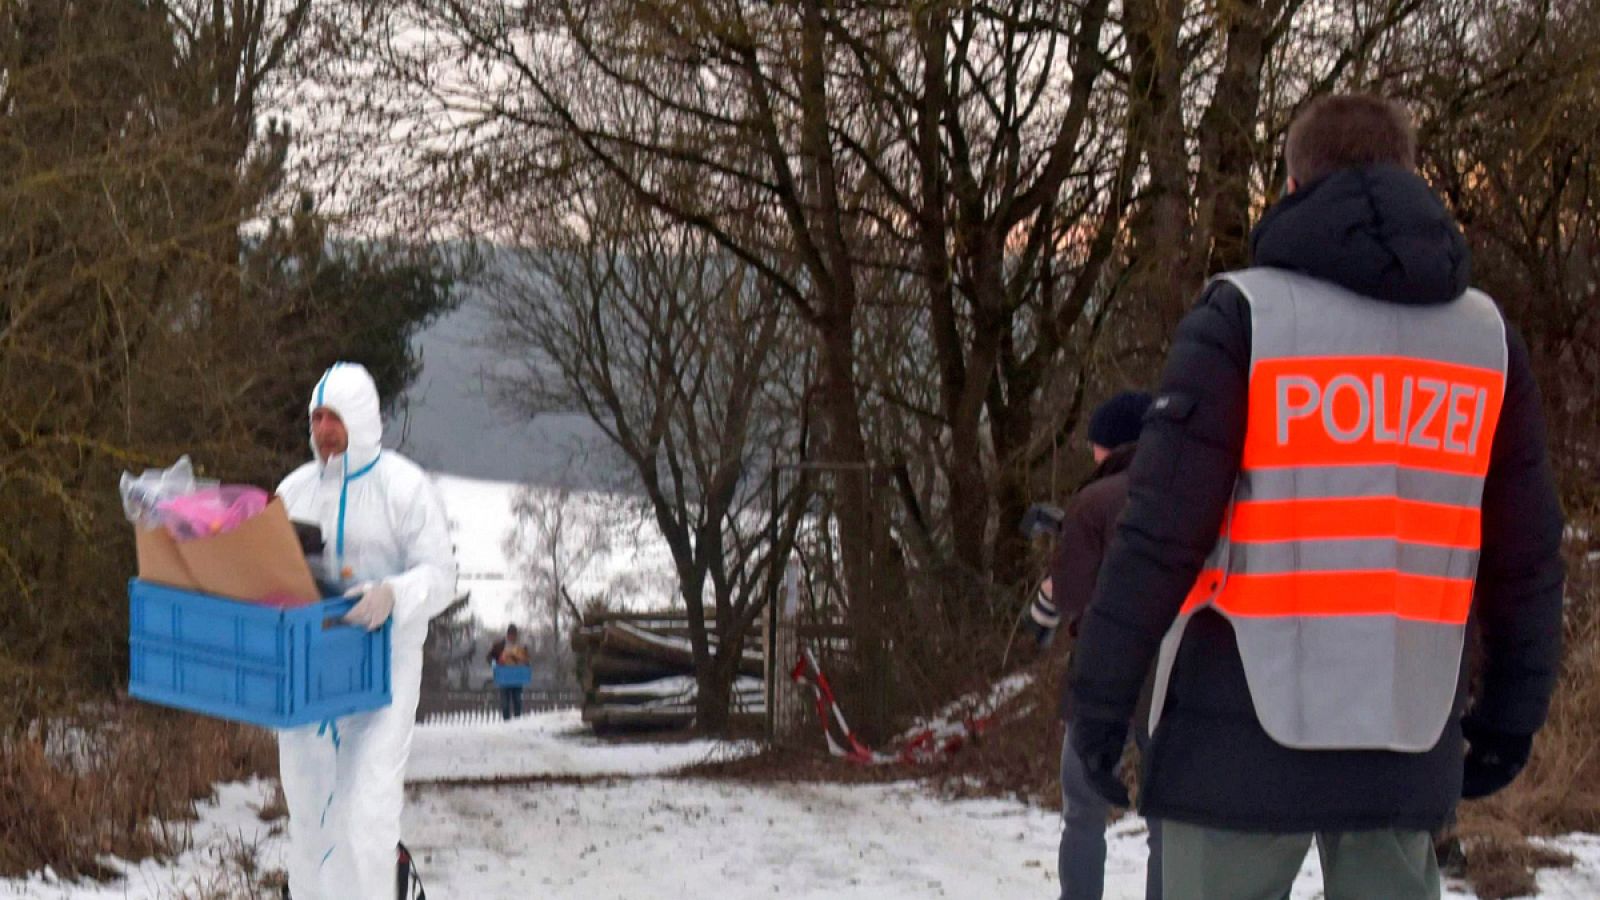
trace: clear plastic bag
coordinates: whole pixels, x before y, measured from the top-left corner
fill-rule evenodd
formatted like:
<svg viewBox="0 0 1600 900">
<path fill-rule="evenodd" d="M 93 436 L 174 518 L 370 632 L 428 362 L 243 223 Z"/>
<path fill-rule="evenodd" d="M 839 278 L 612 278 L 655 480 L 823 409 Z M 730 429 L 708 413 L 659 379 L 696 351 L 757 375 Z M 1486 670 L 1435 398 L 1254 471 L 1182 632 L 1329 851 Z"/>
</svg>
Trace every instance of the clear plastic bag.
<svg viewBox="0 0 1600 900">
<path fill-rule="evenodd" d="M 125 471 L 121 475 L 119 487 L 125 515 L 129 521 L 146 528 L 160 527 L 166 523 L 166 515 L 160 508 L 162 504 L 198 490 L 219 487 L 221 483 L 214 480 L 195 478 L 191 459 L 185 454 L 170 468 L 148 470 L 137 476 Z"/>
</svg>

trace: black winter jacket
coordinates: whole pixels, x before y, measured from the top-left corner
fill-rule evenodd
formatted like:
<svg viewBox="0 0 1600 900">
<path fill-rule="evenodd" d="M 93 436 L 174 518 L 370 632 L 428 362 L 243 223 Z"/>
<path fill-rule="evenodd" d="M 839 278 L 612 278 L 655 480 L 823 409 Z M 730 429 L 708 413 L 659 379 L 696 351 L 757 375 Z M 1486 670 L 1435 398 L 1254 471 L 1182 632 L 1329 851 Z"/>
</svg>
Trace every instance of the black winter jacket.
<svg viewBox="0 0 1600 900">
<path fill-rule="evenodd" d="M 1121 747 L 1121 723 L 1133 712 L 1142 681 L 1218 533 L 1238 472 L 1245 432 L 1251 320 L 1247 301 L 1227 282 L 1212 282 L 1179 327 L 1130 474 L 1130 496 L 1081 629 L 1072 678 L 1078 740 Z M 1303 751 L 1286 748 L 1268 737 L 1255 715 L 1233 631 L 1223 616 L 1206 609 L 1191 619 L 1175 660 L 1166 705 L 1145 759 L 1140 808 L 1146 815 L 1235 830 L 1274 832 L 1440 827 L 1453 811 L 1462 783 L 1464 676 L 1454 714 L 1431 752 Z M 1471 714 L 1478 726 L 1501 735 L 1532 735 L 1544 721 L 1559 666 L 1563 570 L 1559 553 L 1562 519 L 1547 458 L 1540 400 L 1522 340 L 1508 328 L 1508 382 L 1482 501 L 1482 549 L 1471 616 L 1483 640 L 1483 679 Z M 1287 197 L 1270 209 L 1251 236 L 1254 264 L 1295 270 L 1390 303 L 1445 303 L 1462 293 L 1470 276 L 1466 244 L 1446 209 L 1419 177 L 1394 167 L 1342 170 Z M 1090 756 L 1106 747 L 1083 746 Z"/>
</svg>

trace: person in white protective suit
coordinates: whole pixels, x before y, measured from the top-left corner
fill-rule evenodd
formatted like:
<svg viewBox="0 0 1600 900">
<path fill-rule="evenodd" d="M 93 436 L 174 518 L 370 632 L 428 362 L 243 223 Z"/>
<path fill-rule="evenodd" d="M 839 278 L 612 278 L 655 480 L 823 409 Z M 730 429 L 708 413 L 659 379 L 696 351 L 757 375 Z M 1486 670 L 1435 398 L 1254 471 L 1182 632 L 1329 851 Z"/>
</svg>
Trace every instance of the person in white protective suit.
<svg viewBox="0 0 1600 900">
<path fill-rule="evenodd" d="M 313 460 L 292 472 L 277 489 L 291 518 L 320 525 L 325 539 L 323 578 L 361 596 L 345 620 L 374 631 L 392 616 L 391 704 L 387 708 L 279 732 L 280 773 L 289 811 L 289 892 L 293 900 L 392 900 L 396 895 L 396 857 L 403 801 L 403 780 L 413 732 L 428 621 L 446 608 L 453 598 L 456 571 L 444 508 L 433 485 L 417 465 L 381 445 L 380 403 L 375 384 L 364 366 L 338 362 L 317 382 L 310 405 Z"/>
</svg>

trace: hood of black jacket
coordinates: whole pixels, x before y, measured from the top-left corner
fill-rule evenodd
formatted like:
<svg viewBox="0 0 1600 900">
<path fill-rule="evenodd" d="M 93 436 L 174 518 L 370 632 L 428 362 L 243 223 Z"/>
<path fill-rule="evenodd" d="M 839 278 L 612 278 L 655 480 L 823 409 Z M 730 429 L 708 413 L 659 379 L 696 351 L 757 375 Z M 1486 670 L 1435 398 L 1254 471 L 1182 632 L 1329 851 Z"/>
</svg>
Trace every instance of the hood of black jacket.
<svg viewBox="0 0 1600 900">
<path fill-rule="evenodd" d="M 1450 302 L 1466 291 L 1470 280 L 1470 255 L 1463 235 L 1443 203 L 1422 178 L 1400 167 L 1383 165 L 1341 170 L 1289 194 L 1267 211 L 1251 235 L 1252 264 L 1292 270 L 1340 285 L 1359 294 L 1393 303 L 1422 305 Z"/>
</svg>

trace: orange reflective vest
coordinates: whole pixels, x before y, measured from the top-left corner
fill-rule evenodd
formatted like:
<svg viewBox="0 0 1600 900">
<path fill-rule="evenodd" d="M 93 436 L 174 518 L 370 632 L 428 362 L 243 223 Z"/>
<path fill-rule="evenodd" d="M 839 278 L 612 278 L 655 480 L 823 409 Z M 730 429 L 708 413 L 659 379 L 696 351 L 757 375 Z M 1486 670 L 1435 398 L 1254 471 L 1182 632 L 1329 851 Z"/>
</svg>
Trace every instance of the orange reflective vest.
<svg viewBox="0 0 1600 900">
<path fill-rule="evenodd" d="M 1189 618 L 1207 607 L 1227 617 L 1235 633 L 1257 717 L 1272 739 L 1292 748 L 1427 751 L 1437 743 L 1454 703 L 1480 545 L 1480 503 L 1505 385 L 1507 354 L 1504 323 L 1493 301 L 1473 289 L 1447 305 L 1407 307 L 1366 298 L 1329 283 L 1279 270 L 1253 269 L 1221 276 L 1241 290 L 1251 310 L 1252 342 L 1247 433 L 1238 481 L 1217 542 L 1161 648 L 1150 727 L 1159 719 L 1174 658 Z"/>
</svg>

